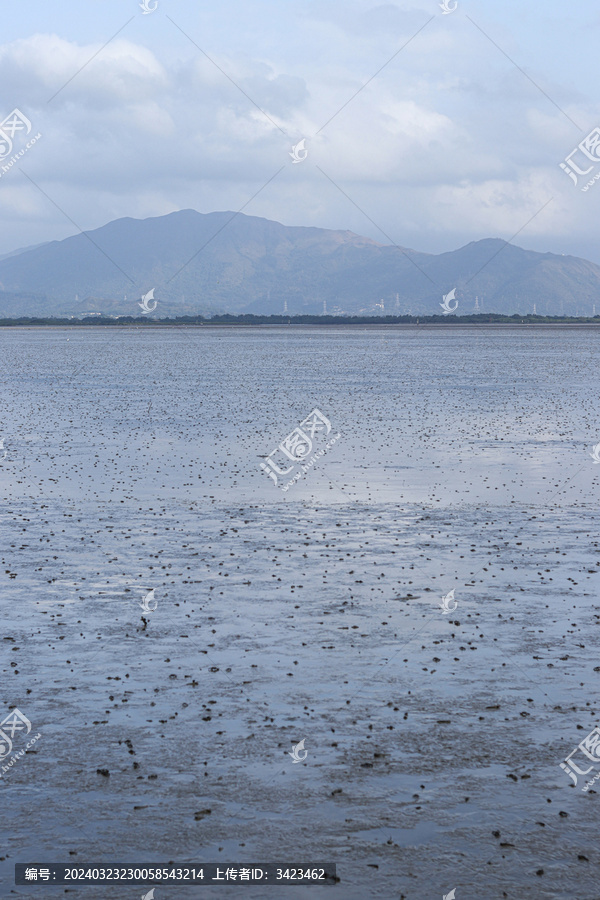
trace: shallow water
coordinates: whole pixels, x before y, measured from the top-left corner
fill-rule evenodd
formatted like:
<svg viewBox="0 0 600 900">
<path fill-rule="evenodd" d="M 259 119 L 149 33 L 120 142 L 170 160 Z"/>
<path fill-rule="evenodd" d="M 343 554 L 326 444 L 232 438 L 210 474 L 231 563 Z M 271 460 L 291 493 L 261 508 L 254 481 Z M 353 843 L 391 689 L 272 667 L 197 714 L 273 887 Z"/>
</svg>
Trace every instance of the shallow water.
<svg viewBox="0 0 600 900">
<path fill-rule="evenodd" d="M 42 888 L 14 887 L 14 862 L 267 862 L 336 862 L 344 897 L 440 898 L 456 887 L 456 898 L 597 898 L 596 795 L 575 788 L 558 765 L 596 725 L 600 475 L 590 453 L 600 440 L 598 338 L 593 330 L 561 328 L 202 328 L 192 329 L 3 329 L 0 333 L 0 433 L 7 456 L 0 462 L 2 651 L 1 710 L 17 705 L 43 737 L 0 781 L 12 828 L 0 852 L 4 896 L 40 897 Z M 316 407 L 342 437 L 285 493 L 260 470 L 260 462 Z M 89 898 L 143 895 L 143 887 L 82 888 Z M 218 896 L 277 896 L 286 889 L 223 887 Z M 197 887 L 157 887 L 156 898 L 197 895 Z M 287 753 L 303 738 L 308 756 L 296 765 Z M 138 604 L 152 587 L 158 608 L 145 614 Z M 444 616 L 439 603 L 454 588 L 457 609 Z M 317 887 L 295 887 L 292 897 L 321 896 Z"/>
</svg>

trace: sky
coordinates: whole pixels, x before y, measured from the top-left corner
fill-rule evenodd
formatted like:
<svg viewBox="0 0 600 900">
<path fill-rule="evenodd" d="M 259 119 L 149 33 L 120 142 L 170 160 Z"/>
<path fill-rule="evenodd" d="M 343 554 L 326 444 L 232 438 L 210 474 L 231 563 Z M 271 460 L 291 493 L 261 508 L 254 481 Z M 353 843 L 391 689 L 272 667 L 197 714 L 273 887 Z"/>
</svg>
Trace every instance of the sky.
<svg viewBox="0 0 600 900">
<path fill-rule="evenodd" d="M 446 252 L 483 238 L 502 238 L 532 250 L 576 255 L 600 263 L 600 245 L 596 239 L 600 197 L 600 147 L 592 138 L 568 162 L 564 162 L 600 123 L 597 89 L 597 48 L 600 35 L 600 7 L 595 0 L 525 4 L 522 0 L 444 0 L 451 11 L 445 13 L 437 0 L 378 3 L 365 0 L 220 0 L 215 5 L 189 0 L 144 0 L 153 11 L 144 13 L 139 0 L 23 0 L 4 5 L 0 68 L 0 144 L 0 254 L 92 229 L 120 217 L 147 218 L 190 207 L 202 212 L 233 210 L 294 225 L 350 230 L 381 242 L 432 253 Z M 571 165 L 572 178 L 559 164 Z"/>
</svg>

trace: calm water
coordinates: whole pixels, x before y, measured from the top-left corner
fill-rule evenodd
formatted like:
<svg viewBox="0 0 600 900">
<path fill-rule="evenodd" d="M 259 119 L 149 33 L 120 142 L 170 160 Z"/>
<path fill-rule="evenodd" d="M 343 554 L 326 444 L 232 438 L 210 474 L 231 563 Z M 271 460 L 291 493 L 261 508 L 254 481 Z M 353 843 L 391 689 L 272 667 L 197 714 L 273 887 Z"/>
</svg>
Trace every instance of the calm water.
<svg viewBox="0 0 600 900">
<path fill-rule="evenodd" d="M 590 456 L 599 439 L 599 335 L 580 328 L 337 328 L 203 329 L 5 329 L 0 332 L 1 541 L 2 667 L 0 710 L 16 705 L 31 721 L 40 741 L 0 779 L 11 827 L 0 864 L 4 895 L 33 896 L 33 889 L 13 887 L 14 861 L 114 862 L 336 862 L 344 897 L 440 898 L 456 887 L 456 898 L 597 897 L 597 795 L 576 788 L 558 765 L 596 725 L 600 469 Z M 259 465 L 316 407 L 341 437 L 287 492 L 268 478 Z M 144 888 L 85 888 L 88 897 L 141 896 Z M 304 739 L 307 759 L 296 765 L 287 753 Z M 152 588 L 157 608 L 146 614 L 138 604 Z M 452 589 L 456 608 L 445 615 L 439 604 Z M 317 888 L 295 887 L 294 898 L 314 895 Z M 247 888 L 244 896 L 264 897 L 265 888 Z M 157 888 L 156 900 L 174 894 L 172 888 Z M 313 451 L 328 437 L 316 432 Z"/>
</svg>

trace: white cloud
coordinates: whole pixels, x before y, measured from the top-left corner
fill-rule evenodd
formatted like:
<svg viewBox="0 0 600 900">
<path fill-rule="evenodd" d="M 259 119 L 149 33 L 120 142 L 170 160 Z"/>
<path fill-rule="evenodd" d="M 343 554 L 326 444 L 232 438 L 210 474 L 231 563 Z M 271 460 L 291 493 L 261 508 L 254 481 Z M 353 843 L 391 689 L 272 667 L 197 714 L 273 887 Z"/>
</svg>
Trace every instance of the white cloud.
<svg viewBox="0 0 600 900">
<path fill-rule="evenodd" d="M 57 106 L 74 103 L 103 107 L 118 102 L 127 102 L 134 96 L 151 97 L 156 90 L 165 84 L 165 72 L 150 50 L 125 40 L 115 40 L 102 49 L 101 43 L 81 46 L 52 34 L 37 34 L 0 47 L 0 77 L 6 94 L 10 93 L 26 95 L 28 103 L 41 106 L 47 103 L 54 93 L 59 92 L 51 102 Z"/>
<path fill-rule="evenodd" d="M 147 216 L 192 206 L 203 211 L 240 207 L 283 165 L 285 170 L 245 211 L 286 222 L 352 229 L 382 241 L 381 233 L 314 167 L 318 165 L 376 222 L 403 245 L 433 251 L 490 235 L 510 237 L 551 194 L 557 198 L 553 208 L 538 217 L 516 242 L 552 240 L 556 250 L 574 251 L 578 236 L 587 235 L 594 210 L 592 194 L 575 193 L 557 165 L 583 136 L 464 16 L 437 16 L 437 3 L 375 4 L 330 0 L 278 9 L 276 20 L 257 24 L 247 43 L 226 2 L 219 22 L 223 30 L 197 38 L 212 62 L 156 12 L 154 38 L 146 27 L 119 36 L 101 50 L 105 35 L 84 42 L 42 32 L 0 45 L 0 71 L 7 112 L 18 105 L 44 137 L 20 165 L 84 229 L 119 216 Z M 0 227 L 0 252 L 71 232 L 73 228 L 15 169 L 0 180 L 0 206 L 8 224 Z M 589 130 L 596 122 L 582 87 L 561 87 L 561 72 L 543 77 L 533 63 L 527 68 L 543 87 L 551 85 L 564 109 Z M 520 60 L 526 42 L 505 23 L 492 30 Z M 365 87 L 365 83 L 432 14 L 437 17 Z M 304 164 L 292 167 L 288 149 L 305 136 L 309 155 Z M 570 223 L 567 238 L 554 208 Z"/>
</svg>

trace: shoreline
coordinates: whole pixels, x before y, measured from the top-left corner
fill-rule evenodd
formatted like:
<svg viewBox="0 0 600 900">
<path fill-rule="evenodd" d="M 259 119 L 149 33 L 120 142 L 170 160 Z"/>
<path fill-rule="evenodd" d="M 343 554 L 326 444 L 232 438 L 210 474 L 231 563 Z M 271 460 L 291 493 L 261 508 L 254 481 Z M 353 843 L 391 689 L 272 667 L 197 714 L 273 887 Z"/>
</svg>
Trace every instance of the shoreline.
<svg viewBox="0 0 600 900">
<path fill-rule="evenodd" d="M 316 322 L 288 323 L 211 322 L 201 323 L 179 323 L 166 321 L 153 323 L 85 322 L 36 322 L 28 323 L 5 321 L 0 320 L 0 329 L 22 330 L 45 329 L 67 329 L 80 327 L 87 329 L 101 329 L 114 328 L 123 330 L 152 329 L 221 329 L 226 328 L 271 329 L 284 327 L 317 328 L 328 328 L 342 326 L 346 328 L 426 329 L 487 328 L 507 328 L 511 327 L 526 328 L 566 328 L 596 329 L 600 327 L 600 322 L 589 321 L 575 322 L 571 321 L 551 322 L 512 321 L 502 322 L 456 322 L 451 324 L 432 322 L 384 322 L 380 323 L 368 322 L 346 322 L 320 323 Z"/>
</svg>

